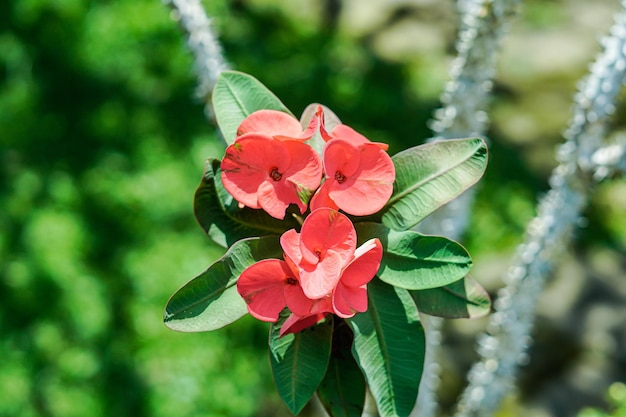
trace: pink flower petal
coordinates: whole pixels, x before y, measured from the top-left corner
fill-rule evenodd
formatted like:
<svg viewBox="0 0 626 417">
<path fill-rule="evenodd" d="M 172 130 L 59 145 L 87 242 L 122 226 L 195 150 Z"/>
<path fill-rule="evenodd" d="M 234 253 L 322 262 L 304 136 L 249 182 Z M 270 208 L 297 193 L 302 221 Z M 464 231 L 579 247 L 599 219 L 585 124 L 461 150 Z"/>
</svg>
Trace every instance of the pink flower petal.
<svg viewBox="0 0 626 417">
<path fill-rule="evenodd" d="M 355 179 L 351 183 L 349 187 L 342 187 L 336 186 L 329 190 L 329 196 L 337 205 L 342 210 L 349 214 L 357 216 L 364 216 L 376 213 L 381 210 L 389 199 L 393 190 L 393 186 L 374 186 L 367 181 Z"/>
<path fill-rule="evenodd" d="M 333 293 L 332 300 L 334 313 L 340 317 L 345 318 L 352 317 L 357 313 L 366 311 L 368 306 L 368 302 L 366 286 L 364 285 L 360 287 L 349 287 L 344 285 L 340 282 Z"/>
<path fill-rule="evenodd" d="M 330 295 L 327 297 L 325 297 L 321 299 L 315 300 L 313 304 L 309 313 L 310 314 L 315 314 L 332 312 L 333 311 L 331 298 Z"/>
<path fill-rule="evenodd" d="M 294 333 L 300 332 L 306 328 L 316 324 L 322 320 L 326 317 L 328 313 L 320 313 L 302 317 L 298 316 L 292 313 L 283 324 L 280 330 L 279 337 L 283 337 L 285 334 Z"/>
<path fill-rule="evenodd" d="M 228 147 L 221 165 L 222 171 L 222 180 L 225 188 L 238 202 L 253 208 L 262 208 L 275 218 L 283 219 L 289 204 L 297 204 L 302 214 L 306 211 L 310 197 L 318 187 L 322 176 L 322 168 L 320 158 L 310 146 L 296 141 L 278 141 L 267 135 L 256 133 L 249 133 L 240 137 Z"/>
<path fill-rule="evenodd" d="M 293 274 L 285 262 L 277 259 L 266 259 L 258 262 L 245 269 L 240 276 L 237 285 L 237 290 L 247 304 L 248 310 L 252 316 L 262 321 L 275 322 L 278 318 L 279 314 L 286 306 L 284 291 L 287 282 L 294 279 Z"/>
<path fill-rule="evenodd" d="M 313 211 L 319 208 L 329 208 L 337 211 L 339 208 L 329 196 L 328 192 L 330 188 L 331 182 L 324 182 L 311 199 L 309 204 L 311 211 Z"/>
<path fill-rule="evenodd" d="M 322 106 L 318 106 L 315 115 L 311 119 L 308 126 L 305 130 L 298 138 L 305 140 L 309 140 L 317 131 L 319 126 L 323 131 L 324 121 L 324 117 L 323 110 Z"/>
<path fill-rule="evenodd" d="M 370 181 L 375 181 L 386 184 L 392 184 L 395 180 L 395 168 L 389 155 L 374 144 L 367 144 L 359 146 L 360 154 L 360 163 L 358 176 L 359 178 L 363 177 Z"/>
<path fill-rule="evenodd" d="M 273 217 L 279 219 L 284 219 L 287 209 L 292 202 L 298 204 L 302 211 L 306 210 L 306 206 L 297 199 L 294 198 L 295 192 L 294 187 L 290 184 L 281 181 L 265 180 L 259 187 L 257 197 L 260 207 Z"/>
<path fill-rule="evenodd" d="M 350 214 L 361 216 L 375 213 L 384 207 L 393 192 L 393 183 L 395 179 L 395 168 L 389 155 L 374 144 L 365 144 L 360 146 L 360 165 L 353 177 L 349 178 L 343 183 L 334 182 L 329 191 L 329 196 L 341 209 Z"/>
<path fill-rule="evenodd" d="M 356 248 L 356 232 L 350 220 L 344 215 L 334 210 L 327 208 L 319 208 L 308 215 L 303 224 L 300 235 L 300 245 L 303 260 L 308 263 L 313 265 L 325 257 L 326 252 L 330 249 L 341 255 L 342 265 L 347 264 L 352 257 Z"/>
<path fill-rule="evenodd" d="M 325 146 L 323 151 L 324 163 L 324 171 L 328 180 L 335 180 L 341 182 L 343 178 L 352 176 L 358 170 L 360 163 L 360 155 L 359 148 L 355 145 L 345 140 L 340 139 L 336 139 L 328 142 Z"/>
<path fill-rule="evenodd" d="M 367 241 L 356 250 L 354 258 L 345 269 L 338 284 L 335 289 L 332 296 L 334 313 L 342 317 L 351 317 L 358 312 L 362 312 L 367 310 L 367 297 L 366 284 L 376 275 L 381 263 L 383 252 L 382 243 L 376 238 Z"/>
<path fill-rule="evenodd" d="M 327 316 L 327 314 L 333 312 L 333 306 L 330 296 L 319 300 L 315 300 L 309 312 L 303 315 L 291 314 L 281 327 L 280 335 L 281 337 L 285 334 L 298 332 L 308 327 L 316 324 Z"/>
<path fill-rule="evenodd" d="M 328 250 L 323 258 L 315 265 L 301 263 L 299 266 L 300 284 L 305 295 L 311 299 L 320 299 L 330 294 L 339 281 L 341 275 L 343 263 L 341 254 L 332 250 Z"/>
<path fill-rule="evenodd" d="M 353 129 L 346 125 L 340 124 L 333 129 L 331 133 L 332 138 L 344 140 L 356 146 L 361 144 L 370 142 L 366 137 L 360 134 Z"/>
<path fill-rule="evenodd" d="M 313 300 L 307 297 L 304 293 L 299 283 L 294 284 L 296 285 L 286 285 L 284 293 L 287 306 L 291 312 L 299 316 L 304 316 L 310 314 L 317 300 Z"/>
<path fill-rule="evenodd" d="M 291 156 L 291 165 L 283 174 L 287 183 L 291 183 L 294 187 L 300 202 L 301 213 L 305 213 L 308 202 L 311 196 L 320 185 L 322 174 L 322 163 L 320 157 L 309 145 L 294 141 L 285 141 L 283 143 Z"/>
<path fill-rule="evenodd" d="M 370 143 L 375 145 L 381 149 L 386 151 L 388 148 L 388 144 L 377 142 L 372 142 L 364 136 L 360 134 L 353 129 L 346 125 L 340 124 L 334 128 L 330 136 L 333 138 L 346 140 L 354 145 L 359 145 L 365 143 Z"/>
<path fill-rule="evenodd" d="M 290 229 L 281 235 L 280 240 L 281 247 L 283 248 L 285 261 L 289 264 L 292 270 L 297 271 L 297 265 L 301 262 L 302 256 L 300 248 L 300 236 L 295 229 Z"/>
<path fill-rule="evenodd" d="M 237 130 L 237 137 L 249 133 L 261 133 L 273 136 L 279 135 L 293 138 L 297 138 L 302 132 L 302 127 L 296 118 L 284 112 L 272 110 L 258 110 L 249 115 L 240 125 Z"/>
<path fill-rule="evenodd" d="M 355 252 L 353 260 L 347 266 L 344 270 L 340 280 L 343 285 L 355 288 L 360 287 L 368 283 L 376 274 L 379 270 L 383 254 L 383 248 L 381 243 L 378 238 L 373 238 L 362 244 Z"/>
<path fill-rule="evenodd" d="M 275 140 L 268 135 L 250 134 L 239 138 L 232 144 L 228 146 L 221 164 L 222 175 L 222 182 L 227 191 L 239 202 L 249 207 L 260 208 L 257 194 L 259 186 L 270 177 L 271 172 L 275 169 L 279 172 L 285 171 L 291 162 L 291 157 L 288 151 L 281 142 Z"/>
</svg>

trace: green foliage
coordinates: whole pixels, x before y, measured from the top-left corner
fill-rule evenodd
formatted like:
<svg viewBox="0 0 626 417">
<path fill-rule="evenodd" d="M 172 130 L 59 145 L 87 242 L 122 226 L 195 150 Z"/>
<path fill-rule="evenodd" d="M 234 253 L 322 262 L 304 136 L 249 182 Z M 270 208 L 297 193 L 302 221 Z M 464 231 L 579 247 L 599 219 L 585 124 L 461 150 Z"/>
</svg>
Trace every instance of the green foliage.
<svg viewBox="0 0 626 417">
<path fill-rule="evenodd" d="M 459 195 L 482 177 L 487 165 L 487 148 L 485 142 L 481 139 L 463 139 L 434 142 L 411 148 L 394 155 L 392 159 L 396 168 L 396 181 L 394 185 L 394 192 L 383 211 L 382 221 L 386 226 L 399 230 L 406 230 L 414 226 L 435 210 Z"/>
<path fill-rule="evenodd" d="M 377 237 L 383 245 L 384 251 L 383 259 L 378 275 L 381 280 L 395 286 L 411 290 L 420 290 L 441 287 L 463 278 L 468 272 L 472 264 L 471 258 L 465 249 L 457 243 L 444 237 L 423 235 L 414 231 L 396 231 L 376 223 L 357 223 L 357 232 L 360 240 L 364 241 Z"/>
<path fill-rule="evenodd" d="M 378 412 L 383 417 L 408 416 L 414 406 L 422 374 L 425 351 L 425 342 L 423 329 L 420 323 L 416 306 L 406 290 L 391 286 L 375 279 L 368 285 L 369 305 L 367 311 L 347 320 L 354 333 L 353 353 L 366 378 L 369 387 L 378 407 Z"/>
<path fill-rule="evenodd" d="M 626 417 L 626 384 L 619 382 L 614 382 L 609 388 L 606 396 L 610 407 L 610 411 L 605 411 L 592 408 L 584 408 L 578 415 L 578 417 Z"/>
<path fill-rule="evenodd" d="M 247 74 L 235 71 L 224 71 L 220 76 L 214 88 L 212 99 L 217 120 L 225 140 L 229 145 L 234 140 L 240 123 L 249 115 L 257 110 L 268 109 L 281 111 L 292 114 L 274 94 L 255 78 Z"/>
<path fill-rule="evenodd" d="M 323 323 L 294 334 L 279 336 L 280 327 L 286 316 L 271 326 L 269 341 L 270 361 L 278 393 L 293 414 L 299 414 L 315 392 L 325 375 L 330 356 L 331 349 L 333 321 L 331 317 Z"/>
<path fill-rule="evenodd" d="M 489 295 L 479 283 L 466 275 L 470 269 L 472 262 L 466 250 L 459 244 L 444 237 L 423 235 L 414 231 L 396 231 L 376 223 L 357 223 L 356 226 L 360 242 L 377 236 L 383 244 L 384 255 L 378 277 L 386 283 L 409 290 L 420 312 L 435 316 L 451 318 L 477 318 L 489 313 L 491 305 Z"/>
<path fill-rule="evenodd" d="M 352 332 L 345 321 L 336 320 L 333 338 L 333 345 L 327 371 L 317 391 L 320 401 L 329 414 L 338 417 L 361 417 L 365 401 L 366 389 L 364 377 L 350 350 L 353 340 Z"/>
<path fill-rule="evenodd" d="M 491 306 L 490 298 L 486 290 L 471 277 L 467 276 L 459 280 L 450 284 L 441 287 L 410 292 L 417 306 L 419 311 L 430 315 L 448 318 L 476 318 L 484 316 L 490 312 Z"/>
<path fill-rule="evenodd" d="M 164 321 L 169 328 L 180 331 L 189 332 L 209 331 L 218 329 L 237 320 L 248 312 L 245 303 L 237 292 L 235 284 L 243 270 L 257 261 L 269 258 L 275 258 L 281 255 L 281 249 L 277 237 L 271 236 L 244 239 L 233 244 L 225 254 L 201 274 L 186 284 L 171 297 L 166 306 Z"/>
</svg>

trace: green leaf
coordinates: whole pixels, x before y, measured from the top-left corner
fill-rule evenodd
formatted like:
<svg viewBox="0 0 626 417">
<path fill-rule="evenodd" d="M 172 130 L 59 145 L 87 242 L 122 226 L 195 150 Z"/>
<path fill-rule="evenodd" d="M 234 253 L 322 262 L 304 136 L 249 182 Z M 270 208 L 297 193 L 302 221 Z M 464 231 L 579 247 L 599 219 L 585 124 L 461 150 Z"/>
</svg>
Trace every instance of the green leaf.
<svg viewBox="0 0 626 417">
<path fill-rule="evenodd" d="M 389 227 L 399 230 L 405 230 L 410 229 L 435 210 L 452 200 L 479 180 L 483 174 L 487 164 L 487 148 L 485 143 L 481 138 L 437 141 L 411 148 L 392 156 L 396 171 L 396 179 L 394 185 L 394 192 L 382 212 L 382 222 Z"/>
<path fill-rule="evenodd" d="M 367 311 L 347 320 L 354 332 L 353 354 L 364 374 L 371 392 L 376 402 L 381 417 L 397 417 L 408 416 L 413 409 L 417 396 L 423 368 L 425 349 L 424 331 L 420 323 L 416 306 L 406 290 L 390 286 L 374 278 L 368 286 L 369 306 Z"/>
<path fill-rule="evenodd" d="M 238 127 L 245 118 L 257 110 L 268 109 L 282 111 L 291 115 L 291 113 L 278 98 L 257 79 L 245 73 L 234 71 L 223 71 L 220 75 L 213 90 L 212 101 L 217 122 L 227 144 L 232 143 L 235 139 Z"/>
<path fill-rule="evenodd" d="M 362 417 L 366 391 L 365 381 L 362 373 L 350 351 L 353 340 L 352 332 L 345 321 L 336 319 L 333 340 L 332 352 L 326 373 L 317 391 L 318 396 L 327 413 L 334 417 Z"/>
<path fill-rule="evenodd" d="M 471 277 L 468 276 L 454 283 L 438 288 L 410 292 L 417 306 L 419 311 L 430 315 L 448 318 L 476 318 L 484 316 L 490 312 L 491 303 L 490 298 L 486 290 Z"/>
<path fill-rule="evenodd" d="M 412 290 L 420 290 L 440 287 L 457 281 L 465 276 L 471 268 L 472 262 L 468 253 L 461 245 L 445 237 L 424 235 L 414 231 L 400 231 L 394 230 L 377 223 L 357 223 L 355 226 L 360 243 L 375 237 L 379 238 L 382 244 L 384 252 L 380 268 L 377 274 L 381 280 L 395 286 Z"/>
<path fill-rule="evenodd" d="M 165 325 L 171 329 L 184 332 L 198 332 L 215 330 L 235 321 L 247 313 L 246 304 L 237 292 L 236 283 L 243 270 L 257 261 L 269 258 L 280 258 L 282 252 L 277 235 L 246 239 L 237 242 L 219 259 L 206 270 L 183 286 L 171 297 L 166 306 L 164 317 Z"/>
<path fill-rule="evenodd" d="M 278 235 L 291 228 L 299 227 L 298 222 L 288 213 L 285 220 L 275 219 L 261 209 L 253 209 L 246 207 L 240 209 L 237 202 L 224 188 L 221 181 L 220 160 L 209 159 L 206 163 L 202 180 L 196 191 L 194 198 L 194 213 L 200 225 L 215 242 L 226 247 L 243 238 L 273 234 Z"/>
<path fill-rule="evenodd" d="M 323 322 L 294 334 L 289 334 L 279 337 L 280 327 L 288 315 L 283 314 L 277 323 L 271 325 L 269 343 L 270 361 L 277 390 L 281 398 L 293 414 L 299 414 L 315 392 L 323 378 L 326 371 L 330 356 L 333 324 L 332 315 Z"/>
</svg>

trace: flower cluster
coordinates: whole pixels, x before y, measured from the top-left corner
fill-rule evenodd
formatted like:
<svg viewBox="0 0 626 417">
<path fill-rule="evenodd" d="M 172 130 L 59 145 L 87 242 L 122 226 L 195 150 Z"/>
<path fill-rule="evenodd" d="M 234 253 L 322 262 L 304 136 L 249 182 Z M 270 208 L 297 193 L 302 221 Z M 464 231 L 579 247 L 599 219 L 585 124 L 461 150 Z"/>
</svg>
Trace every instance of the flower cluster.
<svg viewBox="0 0 626 417">
<path fill-rule="evenodd" d="M 339 211 L 358 216 L 376 213 L 386 204 L 393 190 L 395 170 L 385 144 L 372 142 L 346 125 L 338 124 L 330 133 L 325 129 L 323 109 L 319 107 L 306 129 L 294 117 L 279 111 L 261 110 L 252 114 L 241 123 L 235 140 L 227 149 L 221 164 L 223 186 L 241 205 L 264 210 L 273 217 L 284 220 L 289 205 L 295 204 L 302 215 L 311 210 L 304 219 L 300 232 L 290 229 L 279 238 L 284 259 L 264 259 L 250 266 L 240 276 L 237 287 L 252 316 L 264 321 L 275 322 L 286 306 L 291 313 L 281 328 L 280 335 L 297 332 L 320 321 L 329 313 L 345 318 L 367 310 L 367 283 L 377 274 L 383 253 L 379 239 L 371 239 L 357 248 L 357 235 L 351 220 Z M 321 156 L 306 142 L 318 134 L 325 143 Z"/>
<path fill-rule="evenodd" d="M 382 245 L 378 239 L 371 239 L 357 248 L 355 228 L 346 216 L 330 208 L 321 208 L 313 211 L 305 220 L 300 233 L 292 229 L 282 235 L 280 241 L 284 254 L 284 260 L 268 259 L 257 262 L 246 269 L 241 275 L 238 282 L 238 291 L 247 303 L 249 312 L 259 320 L 275 322 L 283 308 L 288 307 L 291 313 L 281 328 L 281 335 L 299 331 L 318 322 L 330 313 L 346 318 L 367 310 L 367 298 L 366 285 L 377 273 L 382 257 Z"/>
<path fill-rule="evenodd" d="M 372 214 L 382 209 L 392 193 L 395 176 L 394 165 L 386 151 L 387 145 L 370 141 L 346 125 L 340 124 L 329 133 L 325 129 L 323 112 L 321 106 L 304 131 L 297 119 L 283 112 L 268 110 L 261 110 L 253 113 L 240 124 L 235 141 L 227 148 L 221 164 L 222 180 L 225 188 L 241 205 L 264 210 L 273 217 L 283 219 L 290 204 L 296 204 L 304 215 L 312 195 L 311 210 L 322 207 L 330 207 L 357 216 Z M 321 157 L 306 142 L 318 132 L 326 143 Z"/>
</svg>

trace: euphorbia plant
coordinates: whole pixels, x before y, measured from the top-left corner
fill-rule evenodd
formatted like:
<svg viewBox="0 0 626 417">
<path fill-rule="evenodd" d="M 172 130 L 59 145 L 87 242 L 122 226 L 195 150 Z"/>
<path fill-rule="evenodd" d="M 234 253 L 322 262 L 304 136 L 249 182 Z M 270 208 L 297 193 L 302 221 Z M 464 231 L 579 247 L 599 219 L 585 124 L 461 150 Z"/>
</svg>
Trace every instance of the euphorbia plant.
<svg viewBox="0 0 626 417">
<path fill-rule="evenodd" d="M 165 324 L 175 330 L 191 332 L 216 330 L 249 313 L 259 320 L 270 322 L 269 339 L 270 360 L 278 393 L 292 412 L 297 415 L 316 392 L 331 416 L 361 416 L 367 388 L 371 393 L 381 416 L 407 416 L 414 406 L 423 366 L 425 340 L 418 313 L 454 318 L 482 316 L 490 309 L 487 294 L 468 274 L 472 261 L 464 248 L 448 238 L 424 235 L 412 230 L 421 220 L 468 188 L 482 176 L 487 163 L 487 149 L 482 139 L 463 139 L 434 142 L 411 148 L 389 157 L 386 144 L 371 141 L 342 122 L 326 107 L 314 104 L 306 108 L 299 121 L 268 89 L 250 75 L 227 71 L 220 76 L 212 96 L 218 125 L 228 145 L 222 160 L 207 160 L 204 176 L 195 195 L 194 212 L 202 228 L 215 242 L 229 248 L 223 256 L 176 292 L 166 305 Z"/>
</svg>

